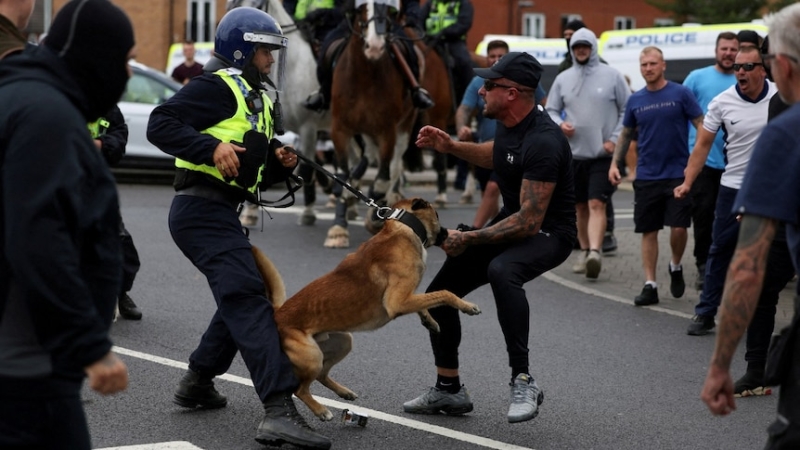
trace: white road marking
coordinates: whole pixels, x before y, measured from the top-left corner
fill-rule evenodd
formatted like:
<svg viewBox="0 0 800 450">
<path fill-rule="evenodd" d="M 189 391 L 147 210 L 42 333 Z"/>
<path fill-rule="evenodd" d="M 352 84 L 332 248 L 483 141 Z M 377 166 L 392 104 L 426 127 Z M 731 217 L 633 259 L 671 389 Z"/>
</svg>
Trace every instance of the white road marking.
<svg viewBox="0 0 800 450">
<path fill-rule="evenodd" d="M 414 420 L 389 414 L 376 410 L 361 407 L 353 408 L 352 404 L 337 401 L 315 395 L 316 399 L 325 406 L 340 409 L 348 409 L 365 413 L 372 419 L 377 419 L 422 431 L 496 450 L 535 450 L 527 447 L 523 447 L 469 434 Z M 179 369 L 188 369 L 188 364 L 181 362 L 137 351 L 115 346 L 112 350 L 118 354 L 136 358 Z M 225 374 L 215 378 L 253 387 L 251 379 L 228 374 Z M 161 447 L 146 447 L 138 450 L 161 450 Z M 168 450 L 172 447 L 163 447 Z M 123 449 L 129 450 L 129 446 Z M 175 449 L 185 450 L 179 447 Z M 187 450 L 194 447 L 186 447 Z"/>
<path fill-rule="evenodd" d="M 182 441 L 175 441 L 173 442 L 168 442 L 148 444 L 117 447 L 109 447 L 96 450 L 202 450 L 202 448 L 195 446 L 188 442 Z"/>
<path fill-rule="evenodd" d="M 553 282 L 560 284 L 568 288 L 579 291 L 583 293 L 600 297 L 617 302 L 629 305 L 634 305 L 634 301 L 621 297 L 590 288 L 575 282 L 566 279 L 547 271 L 542 277 Z M 684 318 L 690 319 L 694 316 L 690 314 L 661 307 L 655 306 L 647 306 L 642 308 Z"/>
</svg>

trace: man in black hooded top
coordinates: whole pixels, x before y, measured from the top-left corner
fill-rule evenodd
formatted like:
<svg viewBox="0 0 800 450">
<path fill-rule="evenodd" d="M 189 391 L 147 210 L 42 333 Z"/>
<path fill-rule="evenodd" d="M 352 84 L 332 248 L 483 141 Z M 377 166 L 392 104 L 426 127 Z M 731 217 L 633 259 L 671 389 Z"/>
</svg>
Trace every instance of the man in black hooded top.
<svg viewBox="0 0 800 450">
<path fill-rule="evenodd" d="M 123 92 L 129 76 L 128 59 L 133 55 L 134 39 L 132 26 L 126 15 L 108 0 L 74 0 L 67 3 L 55 17 L 45 44 L 0 63 L 0 170 L 0 448 L 91 449 L 91 443 L 80 396 L 83 377 L 88 377 L 90 387 L 102 394 L 115 393 L 127 387 L 127 368 L 112 351 L 108 333 L 120 285 L 121 267 L 118 200 L 114 179 L 91 139 L 86 126 L 114 106 Z"/>
</svg>

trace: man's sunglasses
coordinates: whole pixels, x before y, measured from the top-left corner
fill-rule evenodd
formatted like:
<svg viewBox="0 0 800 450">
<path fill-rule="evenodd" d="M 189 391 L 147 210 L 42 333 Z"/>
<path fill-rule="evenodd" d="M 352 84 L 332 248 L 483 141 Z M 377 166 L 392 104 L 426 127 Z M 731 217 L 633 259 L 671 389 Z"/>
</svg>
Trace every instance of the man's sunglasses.
<svg viewBox="0 0 800 450">
<path fill-rule="evenodd" d="M 752 63 L 737 64 L 733 64 L 733 67 L 732 65 L 734 71 L 738 71 L 743 68 L 746 72 L 749 72 L 755 69 L 755 67 L 765 65 L 762 63 L 754 63 L 750 62 Z"/>
<path fill-rule="evenodd" d="M 485 79 L 483 86 L 486 91 L 490 91 L 496 87 L 507 89 L 515 89 L 519 91 L 528 91 L 531 89 L 520 87 L 500 84 L 493 81 L 489 79 Z"/>
</svg>

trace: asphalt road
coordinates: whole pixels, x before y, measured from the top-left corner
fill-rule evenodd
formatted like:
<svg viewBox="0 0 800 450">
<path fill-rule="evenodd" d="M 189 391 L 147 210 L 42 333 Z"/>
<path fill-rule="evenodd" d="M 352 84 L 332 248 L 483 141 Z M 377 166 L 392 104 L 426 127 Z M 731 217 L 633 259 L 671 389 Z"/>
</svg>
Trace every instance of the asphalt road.
<svg viewBox="0 0 800 450">
<path fill-rule="evenodd" d="M 317 430 L 333 439 L 333 449 L 689 449 L 761 449 L 776 406 L 777 396 L 746 399 L 730 418 L 713 418 L 698 398 L 714 339 L 696 339 L 674 331 L 685 327 L 685 319 L 649 310 L 638 309 L 573 290 L 541 278 L 526 285 L 531 307 L 531 372 L 546 393 L 539 418 L 520 424 L 508 424 L 505 417 L 508 405 L 510 372 L 490 290 L 484 287 L 465 297 L 480 306 L 484 313 L 476 317 L 462 316 L 461 376 L 474 401 L 475 411 L 462 417 L 408 415 L 402 412 L 402 403 L 424 392 L 436 381 L 427 333 L 415 316 L 401 317 L 378 331 L 356 334 L 354 350 L 331 374 L 361 396 L 354 403 L 343 401 L 317 383 L 313 391 L 339 418 L 343 407 L 370 416 L 366 427 L 319 421 L 298 401 L 298 409 Z M 140 252 L 143 265 L 131 294 L 145 313 L 142 322 L 117 321 L 111 335 L 131 373 L 128 391 L 105 399 L 87 390 L 84 395 L 95 449 L 133 446 L 137 449 L 260 449 L 253 436 L 263 411 L 240 358 L 216 387 L 230 400 L 227 408 L 211 411 L 181 409 L 170 401 L 187 362 L 214 310 L 214 303 L 204 277 L 183 257 L 168 235 L 167 216 L 173 192 L 170 186 L 120 185 L 123 218 Z M 272 210 L 251 233 L 251 241 L 267 252 L 282 273 L 289 295 L 330 269 L 369 235 L 358 222 L 351 225 L 351 250 L 324 249 L 321 245 L 330 222 L 324 214 L 314 227 L 299 227 L 296 212 Z M 445 227 L 471 221 L 476 206 L 453 205 L 438 212 Z M 428 269 L 420 290 L 424 289 L 445 257 L 442 251 L 434 247 L 428 251 Z M 432 200 L 436 193 L 428 186 L 416 186 L 406 193 Z M 735 359 L 735 374 L 744 371 L 741 353 Z M 622 196 L 616 197 L 618 209 L 630 208 Z"/>
</svg>

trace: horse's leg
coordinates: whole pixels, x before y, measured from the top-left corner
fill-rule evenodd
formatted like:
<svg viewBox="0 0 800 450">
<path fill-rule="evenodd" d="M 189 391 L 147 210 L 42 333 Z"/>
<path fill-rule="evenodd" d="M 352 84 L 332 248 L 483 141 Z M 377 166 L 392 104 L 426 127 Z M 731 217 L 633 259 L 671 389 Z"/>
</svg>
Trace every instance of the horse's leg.
<svg viewBox="0 0 800 450">
<path fill-rule="evenodd" d="M 394 155 L 395 144 L 397 141 L 397 134 L 395 129 L 386 129 L 384 135 L 377 137 L 378 155 L 378 170 L 374 181 L 369 191 L 369 195 L 378 205 L 386 205 L 387 201 L 386 197 L 391 188 L 391 166 Z M 378 232 L 383 225 L 383 221 L 379 219 L 373 210 L 368 213 L 365 218 L 365 227 L 373 234 Z"/>
<path fill-rule="evenodd" d="M 343 186 L 336 182 L 333 187 L 333 193 L 337 198 L 333 225 L 328 231 L 326 239 L 324 243 L 324 247 L 329 248 L 349 248 L 349 232 L 347 229 L 347 200 L 351 195 L 343 195 Z M 336 154 L 336 165 L 337 167 L 335 175 L 343 181 L 348 181 L 349 177 L 349 147 L 352 134 L 342 130 L 340 126 L 332 126 L 331 139 L 333 143 Z"/>
</svg>

